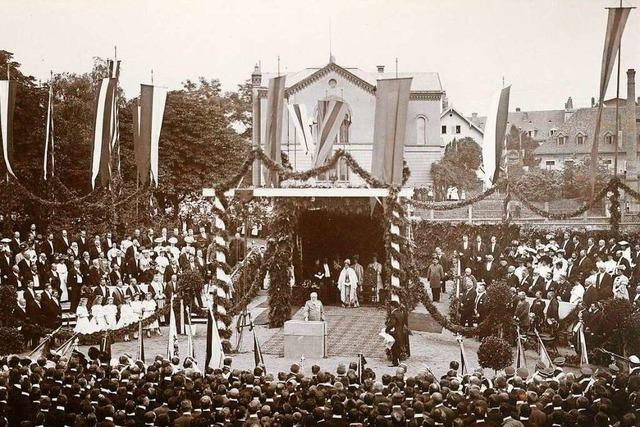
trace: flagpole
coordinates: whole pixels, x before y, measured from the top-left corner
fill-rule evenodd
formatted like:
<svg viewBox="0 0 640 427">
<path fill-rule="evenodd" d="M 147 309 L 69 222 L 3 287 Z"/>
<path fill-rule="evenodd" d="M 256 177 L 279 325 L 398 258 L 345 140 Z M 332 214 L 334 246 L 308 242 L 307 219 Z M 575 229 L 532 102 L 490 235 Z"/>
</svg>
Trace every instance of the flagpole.
<svg viewBox="0 0 640 427">
<path fill-rule="evenodd" d="M 616 97 L 615 120 L 615 145 L 614 168 L 614 177 L 617 177 L 618 173 L 618 163 L 619 141 L 619 97 L 620 87 L 621 47 L 621 39 L 620 44 L 618 50 L 617 71 L 616 86 Z M 622 0 L 620 0 L 620 7 L 622 7 Z"/>
</svg>

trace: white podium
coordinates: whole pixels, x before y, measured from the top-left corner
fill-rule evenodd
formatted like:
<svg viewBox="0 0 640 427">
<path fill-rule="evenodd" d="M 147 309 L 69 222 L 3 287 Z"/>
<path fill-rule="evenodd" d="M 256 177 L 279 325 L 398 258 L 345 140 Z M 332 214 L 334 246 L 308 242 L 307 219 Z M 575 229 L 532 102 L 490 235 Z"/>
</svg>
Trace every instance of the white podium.
<svg viewBox="0 0 640 427">
<path fill-rule="evenodd" d="M 326 337 L 327 327 L 326 322 L 318 321 L 291 320 L 284 323 L 284 357 L 294 359 L 299 359 L 303 354 L 305 358 L 322 358 L 326 357 Z"/>
</svg>

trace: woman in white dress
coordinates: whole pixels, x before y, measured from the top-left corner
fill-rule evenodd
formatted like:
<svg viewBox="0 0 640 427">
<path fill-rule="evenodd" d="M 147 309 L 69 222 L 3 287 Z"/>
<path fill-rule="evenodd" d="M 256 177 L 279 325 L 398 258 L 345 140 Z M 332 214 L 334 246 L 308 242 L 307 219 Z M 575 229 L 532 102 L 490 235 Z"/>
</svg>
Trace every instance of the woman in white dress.
<svg viewBox="0 0 640 427">
<path fill-rule="evenodd" d="M 129 325 L 136 322 L 137 320 L 135 317 L 131 303 L 131 296 L 126 294 L 124 303 L 120 305 L 120 317 L 115 328 L 119 329 Z M 124 341 L 130 341 L 129 333 L 124 335 Z"/>
<path fill-rule="evenodd" d="M 102 296 L 97 295 L 94 300 L 91 309 L 91 328 L 92 332 L 102 331 L 107 329 L 107 324 L 105 316 L 104 308 L 102 304 Z"/>
<path fill-rule="evenodd" d="M 137 293 L 133 295 L 133 299 L 131 302 L 131 308 L 133 313 L 133 317 L 135 322 L 138 322 L 142 316 L 143 312 L 143 306 L 141 301 L 140 300 L 140 295 L 141 294 Z M 134 334 L 134 339 L 138 339 L 138 335 L 137 330 Z"/>
<path fill-rule="evenodd" d="M 74 333 L 87 334 L 92 332 L 91 328 L 91 324 L 89 318 L 89 312 L 87 308 L 88 298 L 81 298 L 78 306 L 76 310 L 76 325 L 74 329 Z"/>
<path fill-rule="evenodd" d="M 64 256 L 66 257 L 60 259 L 57 265 L 56 271 L 58 272 L 58 276 L 60 280 L 60 302 L 65 301 L 69 301 L 68 289 L 67 287 L 68 271 L 66 263 L 68 257 Z"/>
<path fill-rule="evenodd" d="M 107 304 L 103 306 L 103 310 L 106 322 L 108 329 L 115 329 L 117 326 L 117 307 L 114 303 L 113 297 L 107 297 Z"/>
<path fill-rule="evenodd" d="M 157 305 L 153 298 L 152 292 L 147 292 L 145 299 L 142 303 L 143 311 L 143 318 L 147 319 L 153 315 L 156 311 Z M 152 323 L 148 324 L 145 328 L 148 337 L 150 337 L 152 331 L 155 331 L 157 335 L 162 335 L 159 328 L 159 324 L 157 320 L 154 320 Z"/>
</svg>

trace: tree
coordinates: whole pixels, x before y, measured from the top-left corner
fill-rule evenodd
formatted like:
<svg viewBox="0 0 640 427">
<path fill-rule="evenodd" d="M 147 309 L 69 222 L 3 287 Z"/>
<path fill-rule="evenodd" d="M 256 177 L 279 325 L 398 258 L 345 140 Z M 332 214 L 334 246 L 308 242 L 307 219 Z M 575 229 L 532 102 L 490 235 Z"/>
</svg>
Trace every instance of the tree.
<svg viewBox="0 0 640 427">
<path fill-rule="evenodd" d="M 432 164 L 431 173 L 434 184 L 434 191 L 438 199 L 443 199 L 449 187 L 454 186 L 458 188 L 467 191 L 473 188 L 476 184 L 477 180 L 475 171 L 479 168 L 482 163 L 482 152 L 480 146 L 471 138 L 467 137 L 460 140 L 455 139 L 446 146 L 443 158 L 439 161 Z"/>
<path fill-rule="evenodd" d="M 513 124 L 510 128 L 506 136 L 506 146 L 507 150 L 522 150 L 522 156 L 523 166 L 536 166 L 540 160 L 536 160 L 533 154 L 535 149 L 539 146 L 538 142 L 533 139 L 527 132 L 523 131 Z"/>
<path fill-rule="evenodd" d="M 170 92 L 167 97 L 164 120 L 159 145 L 160 182 L 157 194 L 161 206 L 173 206 L 176 213 L 179 202 L 188 194 L 201 191 L 202 187 L 209 187 L 227 178 L 236 171 L 246 158 L 250 148 L 249 143 L 235 132 L 231 125 L 230 115 L 225 107 L 229 105 L 221 94 L 219 80 L 207 80 L 201 77 L 198 82 L 187 80 L 183 85 L 183 89 Z"/>
</svg>

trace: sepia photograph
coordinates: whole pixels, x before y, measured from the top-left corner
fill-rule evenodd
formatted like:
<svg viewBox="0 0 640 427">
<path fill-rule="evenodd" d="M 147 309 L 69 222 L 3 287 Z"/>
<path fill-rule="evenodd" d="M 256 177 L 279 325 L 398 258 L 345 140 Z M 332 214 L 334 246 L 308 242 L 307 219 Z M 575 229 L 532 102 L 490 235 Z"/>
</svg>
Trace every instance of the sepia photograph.
<svg viewBox="0 0 640 427">
<path fill-rule="evenodd" d="M 430 426 L 457 427 L 640 427 L 640 94 L 635 76 L 640 63 L 640 0 L 110 0 L 0 0 L 7 15 L 0 29 L 0 427 L 407 427 Z"/>
</svg>

